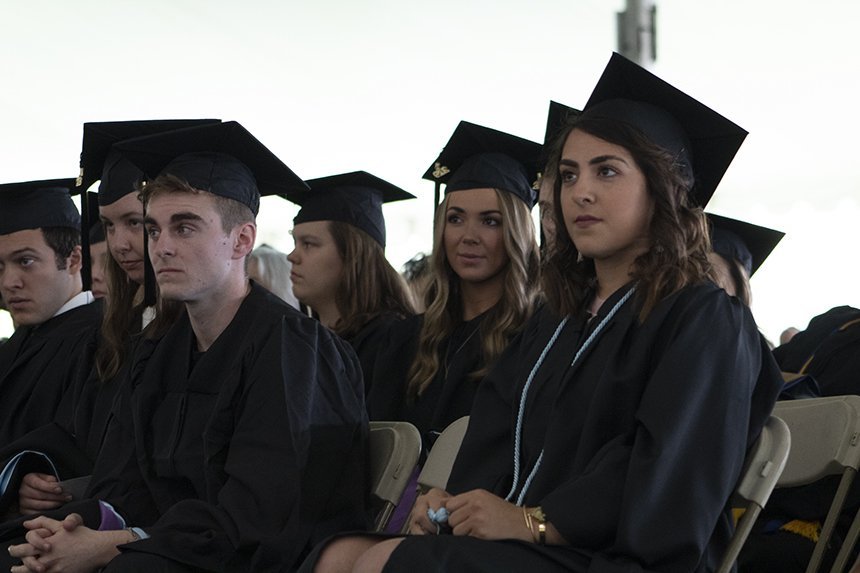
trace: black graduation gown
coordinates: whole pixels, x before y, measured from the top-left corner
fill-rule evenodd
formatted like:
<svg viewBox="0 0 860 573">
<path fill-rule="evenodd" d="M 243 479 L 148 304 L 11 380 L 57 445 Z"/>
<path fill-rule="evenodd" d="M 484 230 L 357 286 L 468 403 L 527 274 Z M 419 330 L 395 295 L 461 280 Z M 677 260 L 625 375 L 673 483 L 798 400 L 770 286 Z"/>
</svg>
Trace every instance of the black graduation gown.
<svg viewBox="0 0 860 573">
<path fill-rule="evenodd" d="M 411 317 L 395 325 L 390 331 L 390 340 L 379 362 L 386 367 L 374 376 L 373 386 L 368 396 L 368 409 L 371 420 L 390 420 L 407 421 L 415 425 L 425 439 L 425 449 L 429 449 L 435 436 L 456 419 L 469 414 L 480 380 L 468 375 L 481 368 L 483 361 L 480 328 L 486 313 L 456 327 L 451 336 L 441 344 L 439 353 L 440 367 L 434 379 L 416 400 L 407 400 L 408 373 L 416 354 L 424 315 Z"/>
<path fill-rule="evenodd" d="M 783 382 L 748 309 L 711 284 L 686 288 L 660 302 L 640 325 L 636 298 L 623 305 L 573 368 L 569 365 L 584 338 L 621 298 L 621 290 L 607 300 L 592 323 L 571 319 L 534 378 L 525 411 L 520 485 L 543 449 L 543 461 L 524 499 L 525 506 L 539 506 L 571 546 L 553 547 L 512 541 L 492 542 L 449 536 L 406 539 L 394 553 L 384 571 L 434 571 L 443 562 L 447 571 L 586 571 L 596 573 L 653 571 L 687 573 L 715 570 L 733 528 L 727 501 L 738 479 L 748 446 L 757 438 Z M 525 381 L 560 320 L 544 309 L 535 316 L 485 379 L 474 402 L 469 428 L 448 484 L 452 494 L 483 487 L 505 498 L 512 484 L 513 437 L 520 397 Z"/>
<path fill-rule="evenodd" d="M 373 382 L 374 376 L 382 376 L 387 370 L 387 366 L 379 359 L 381 351 L 387 346 L 392 327 L 404 319 L 399 315 L 393 312 L 382 312 L 367 323 L 353 336 L 345 338 L 350 344 L 358 357 L 362 370 L 365 386 L 365 396 L 369 394 Z"/>
<path fill-rule="evenodd" d="M 20 327 L 0 349 L 0 441 L 2 447 L 36 429 L 60 419 L 67 419 L 74 405 L 74 395 L 85 382 L 91 371 L 101 320 L 101 304 L 95 302 L 71 309 L 35 327 Z"/>
<path fill-rule="evenodd" d="M 367 424 L 359 366 L 351 348 L 323 327 L 255 284 L 232 321 L 207 352 L 193 356 L 195 341 L 188 317 L 184 317 L 157 343 L 141 343 L 131 370 L 131 390 L 121 392 L 114 417 L 95 470 L 90 495 L 110 502 L 130 525 L 142 526 L 151 537 L 121 548 L 162 556 L 200 569 L 215 571 L 286 571 L 317 541 L 339 530 L 365 527 L 364 509 Z"/>
</svg>

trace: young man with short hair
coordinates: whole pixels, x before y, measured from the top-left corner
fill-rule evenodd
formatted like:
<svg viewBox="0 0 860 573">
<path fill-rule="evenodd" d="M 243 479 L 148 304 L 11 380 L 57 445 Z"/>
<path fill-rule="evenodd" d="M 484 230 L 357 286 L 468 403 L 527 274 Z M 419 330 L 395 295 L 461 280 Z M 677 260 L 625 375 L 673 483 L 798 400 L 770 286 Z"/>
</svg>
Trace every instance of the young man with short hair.
<svg viewBox="0 0 860 573">
<path fill-rule="evenodd" d="M 0 349 L 0 447 L 43 425 L 53 422 L 71 405 L 74 388 L 85 380 L 90 371 L 101 316 L 90 292 L 82 290 L 81 274 L 80 219 L 69 193 L 75 180 L 49 180 L 0 185 L 0 292 L 16 327 L 15 333 Z"/>
<path fill-rule="evenodd" d="M 254 219 L 259 203 L 260 170 L 250 171 L 254 157 L 207 153 L 188 153 L 172 160 L 143 191 L 150 257 L 162 297 L 183 301 L 187 314 L 159 341 L 143 342 L 132 366 L 131 393 L 123 399 L 96 467 L 91 495 L 104 501 L 62 521 L 41 517 L 29 522 L 28 544 L 12 546 L 9 553 L 25 563 L 12 571 L 39 570 L 40 566 L 86 571 L 107 565 L 106 571 L 280 571 L 293 569 L 316 542 L 339 530 L 364 527 L 366 428 L 361 372 L 353 351 L 332 333 L 247 279 L 244 264 L 257 236 Z M 234 154 L 246 152 L 248 132 Z"/>
</svg>

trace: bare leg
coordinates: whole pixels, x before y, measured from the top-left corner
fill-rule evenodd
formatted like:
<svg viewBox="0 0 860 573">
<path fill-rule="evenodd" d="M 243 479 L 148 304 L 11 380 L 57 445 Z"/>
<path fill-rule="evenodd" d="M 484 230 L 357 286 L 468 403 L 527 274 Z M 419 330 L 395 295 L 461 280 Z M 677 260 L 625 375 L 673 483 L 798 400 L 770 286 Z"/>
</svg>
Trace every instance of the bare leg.
<svg viewBox="0 0 860 573">
<path fill-rule="evenodd" d="M 379 539 L 359 536 L 337 538 L 329 543 L 321 553 L 314 568 L 314 573 L 351 573 L 355 564 L 361 555 L 380 542 Z"/>
<path fill-rule="evenodd" d="M 394 538 L 377 543 L 363 553 L 355 563 L 352 573 L 380 573 L 387 562 L 391 554 L 402 541 L 404 538 Z"/>
</svg>

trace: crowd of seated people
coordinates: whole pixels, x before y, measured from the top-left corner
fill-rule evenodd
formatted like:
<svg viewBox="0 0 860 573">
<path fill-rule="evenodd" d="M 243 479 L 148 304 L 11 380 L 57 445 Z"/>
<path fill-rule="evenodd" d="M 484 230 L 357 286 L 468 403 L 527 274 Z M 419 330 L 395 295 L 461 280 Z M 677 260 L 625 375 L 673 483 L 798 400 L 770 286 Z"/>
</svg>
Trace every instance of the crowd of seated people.
<svg viewBox="0 0 860 573">
<path fill-rule="evenodd" d="M 463 120 L 423 176 L 445 191 L 435 210 L 433 250 L 405 280 L 387 261 L 383 204 L 415 197 L 364 170 L 303 180 L 238 122 L 214 120 L 125 121 L 84 124 L 80 178 L 0 185 L 0 294 L 16 330 L 0 347 L 0 498 L 3 565 L 12 571 L 226 571 L 390 572 L 459 571 L 707 572 L 717 570 L 734 529 L 731 496 L 749 450 L 795 372 L 820 395 L 855 394 L 851 363 L 860 312 L 844 306 L 815 319 L 789 342 L 772 351 L 752 318 L 749 279 L 780 241 L 782 233 L 704 211 L 746 135 L 742 127 L 616 53 L 580 110 L 551 102 L 542 145 Z M 369 433 L 370 421 L 407 421 L 419 429 L 423 451 L 387 532 L 371 533 Z M 784 491 L 767 522 L 781 525 L 756 531 L 740 561 L 741 571 L 800 570 L 808 559 L 817 516 L 791 514 L 792 503 L 807 492 Z M 446 488 L 417 493 L 414 481 L 439 432 L 465 414 L 471 420 Z M 296 246 L 289 254 L 255 244 L 260 197 L 276 194 L 300 206 L 291 229 Z M 541 230 L 535 230 L 531 210 L 539 205 Z M 81 194 L 82 216 L 71 199 Z"/>
</svg>

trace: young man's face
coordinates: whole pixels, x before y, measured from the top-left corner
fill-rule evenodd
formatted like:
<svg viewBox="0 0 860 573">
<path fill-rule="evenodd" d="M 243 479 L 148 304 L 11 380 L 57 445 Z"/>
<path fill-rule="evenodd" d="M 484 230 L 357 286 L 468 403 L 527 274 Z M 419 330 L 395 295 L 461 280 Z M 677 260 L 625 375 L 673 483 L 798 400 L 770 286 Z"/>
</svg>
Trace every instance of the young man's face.
<svg viewBox="0 0 860 573">
<path fill-rule="evenodd" d="M 149 201 L 145 218 L 148 237 L 150 256 L 162 298 L 187 302 L 202 301 L 218 293 L 231 275 L 232 269 L 241 264 L 244 273 L 244 254 L 238 254 L 234 247 L 236 230 L 224 233 L 220 214 L 216 211 L 214 197 L 209 194 L 172 193 L 158 195 Z"/>
<path fill-rule="evenodd" d="M 80 270 L 80 257 L 79 246 L 65 262 L 65 269 L 58 269 L 55 253 L 45 240 L 41 229 L 19 231 L 0 236 L 0 291 L 14 322 L 18 326 L 38 325 L 53 317 L 64 304 L 77 293 L 77 277 Z"/>
</svg>

